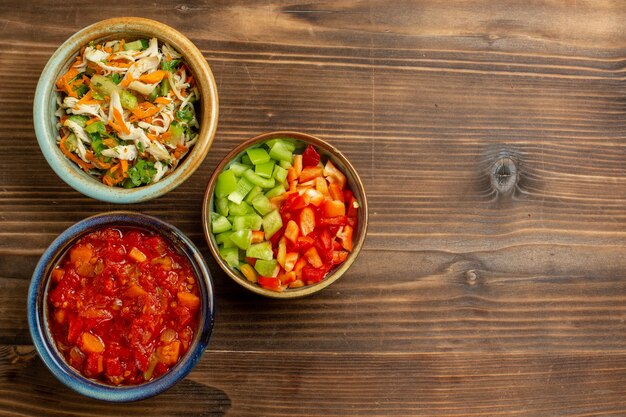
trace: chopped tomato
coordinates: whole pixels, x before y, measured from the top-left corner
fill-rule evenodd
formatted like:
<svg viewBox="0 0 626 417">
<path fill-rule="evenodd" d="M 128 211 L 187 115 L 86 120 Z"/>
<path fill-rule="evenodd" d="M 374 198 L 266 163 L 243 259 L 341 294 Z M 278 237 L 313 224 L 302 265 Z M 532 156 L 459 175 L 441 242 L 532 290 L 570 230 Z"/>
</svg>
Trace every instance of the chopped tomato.
<svg viewBox="0 0 626 417">
<path fill-rule="evenodd" d="M 178 303 L 183 306 L 187 307 L 189 310 L 193 311 L 197 310 L 200 306 L 200 301 L 199 297 L 191 293 L 183 291 L 184 292 L 178 292 L 177 295 Z"/>
<path fill-rule="evenodd" d="M 198 322 L 198 311 L 201 306 L 200 295 L 193 268 L 185 255 L 179 253 L 161 237 L 139 229 L 104 228 L 82 237 L 61 261 L 57 270 L 64 271 L 62 279 L 52 280 L 48 298 L 50 332 L 66 361 L 79 372 L 86 376 L 111 385 L 134 385 L 156 378 L 169 370 L 188 349 Z M 158 356 L 162 362 L 154 362 Z"/>
</svg>

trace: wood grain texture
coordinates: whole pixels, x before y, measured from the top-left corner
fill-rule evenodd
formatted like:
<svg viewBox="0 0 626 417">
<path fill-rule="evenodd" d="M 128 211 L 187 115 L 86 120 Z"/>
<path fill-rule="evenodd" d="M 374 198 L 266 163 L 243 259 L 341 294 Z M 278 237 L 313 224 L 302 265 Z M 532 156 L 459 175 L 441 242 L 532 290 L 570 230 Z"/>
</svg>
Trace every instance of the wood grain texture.
<svg viewBox="0 0 626 417">
<path fill-rule="evenodd" d="M 75 31 L 106 16 L 88 0 L 67 3 L 38 1 L 0 3 L 0 80 L 0 128 L 0 414 L 9 416 L 126 415 L 216 416 L 397 415 L 498 416 L 626 416 L 626 83 L 626 3 L 618 0 L 468 1 L 421 0 L 411 1 L 183 1 L 164 4 L 114 0 L 107 5 L 108 16 L 137 15 L 161 20 L 186 34 L 204 53 L 219 85 L 220 115 L 216 140 L 202 167 L 182 186 L 156 201 L 124 207 L 100 203 L 76 193 L 53 174 L 38 149 L 32 125 L 32 99 L 40 71 L 56 47 Z M 123 208 L 155 215 L 181 228 L 204 251 L 215 280 L 218 312 L 214 335 L 205 358 L 184 382 L 157 398 L 121 407 L 89 401 L 61 386 L 31 352 L 24 303 L 31 273 L 44 248 L 67 226 L 94 213 Z M 369 234 L 359 259 L 342 279 L 314 297 L 286 302 L 265 300 L 244 292 L 219 270 L 204 243 L 200 221 L 201 200 L 207 180 L 223 156 L 244 139 L 270 130 L 301 130 L 327 139 L 347 155 L 365 182 L 370 208 Z M 490 176 L 495 162 L 505 155 L 514 163 L 519 177 L 510 193 L 495 192 Z"/>
</svg>

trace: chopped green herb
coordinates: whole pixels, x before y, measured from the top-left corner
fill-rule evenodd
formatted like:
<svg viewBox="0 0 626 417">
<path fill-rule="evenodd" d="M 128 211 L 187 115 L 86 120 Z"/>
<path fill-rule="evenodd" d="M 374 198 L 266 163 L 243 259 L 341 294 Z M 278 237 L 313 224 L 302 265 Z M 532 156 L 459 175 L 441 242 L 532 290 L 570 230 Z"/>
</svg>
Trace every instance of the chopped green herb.
<svg viewBox="0 0 626 417">
<path fill-rule="evenodd" d="M 118 73 L 115 73 L 111 75 L 111 77 L 112 81 L 116 84 L 119 84 L 122 80 L 123 77 Z"/>
<path fill-rule="evenodd" d="M 187 122 L 187 123 L 193 120 L 194 115 L 189 106 L 188 106 L 183 109 L 178 111 L 176 111 L 176 119 L 183 122 Z"/>
<path fill-rule="evenodd" d="M 107 147 L 103 144 L 101 135 L 97 132 L 93 132 L 95 133 L 90 133 L 89 135 L 91 139 L 91 145 L 93 149 L 96 156 L 100 156 L 103 150 L 107 149 Z"/>
<path fill-rule="evenodd" d="M 143 184 L 149 184 L 157 171 L 155 167 L 153 162 L 149 161 L 139 158 L 135 164 L 128 171 L 129 178 L 135 186 L 139 186 Z"/>
<path fill-rule="evenodd" d="M 165 61 L 161 62 L 161 69 L 164 70 L 168 71 L 173 72 L 177 69 L 178 66 L 181 62 L 181 60 L 172 60 L 170 61 Z"/>
</svg>

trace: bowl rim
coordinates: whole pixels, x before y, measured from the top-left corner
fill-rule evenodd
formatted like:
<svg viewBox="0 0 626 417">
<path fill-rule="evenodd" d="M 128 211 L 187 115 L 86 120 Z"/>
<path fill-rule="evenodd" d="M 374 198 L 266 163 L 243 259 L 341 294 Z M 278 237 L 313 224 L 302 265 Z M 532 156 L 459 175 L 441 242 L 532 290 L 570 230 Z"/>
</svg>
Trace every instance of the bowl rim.
<svg viewBox="0 0 626 417">
<path fill-rule="evenodd" d="M 27 313 L 30 334 L 37 352 L 46 366 L 56 378 L 68 387 L 85 396 L 111 402 L 131 402 L 154 396 L 168 389 L 184 378 L 188 374 L 203 355 L 211 337 L 215 319 L 215 297 L 211 274 L 201 253 L 189 238 L 184 235 L 179 229 L 164 221 L 154 217 L 131 211 L 115 211 L 97 214 L 76 222 L 61 233 L 46 249 L 37 264 L 33 273 L 27 297 Z M 50 271 L 78 239 L 95 230 L 114 225 L 120 227 L 134 227 L 158 233 L 180 252 L 187 257 L 198 276 L 199 287 L 203 301 L 200 313 L 200 318 L 192 344 L 183 358 L 165 374 L 151 381 L 139 385 L 113 386 L 99 383 L 82 375 L 68 364 L 55 347 L 47 327 L 44 309 L 49 287 Z"/>
<path fill-rule="evenodd" d="M 243 287 L 257 294 L 271 298 L 282 299 L 289 299 L 307 296 L 317 292 L 327 287 L 340 278 L 350 267 L 354 263 L 362 248 L 367 234 L 369 216 L 367 199 L 363 182 L 354 167 L 341 151 L 325 140 L 306 133 L 295 131 L 275 131 L 261 134 L 245 140 L 227 154 L 220 162 L 213 172 L 208 182 L 203 199 L 202 214 L 202 225 L 206 241 L 213 256 L 221 268 L 230 278 Z M 219 254 L 217 245 L 213 238 L 213 234 L 210 229 L 210 213 L 215 185 L 218 176 L 231 161 L 249 147 L 268 140 L 279 137 L 292 139 L 311 144 L 338 159 L 346 168 L 355 181 L 353 192 L 358 191 L 360 208 L 359 213 L 359 222 L 360 234 L 348 258 L 336 269 L 332 275 L 315 284 L 287 290 L 280 292 L 271 291 L 249 281 L 232 270 Z"/>
<path fill-rule="evenodd" d="M 136 203 L 156 198 L 174 189 L 188 179 L 203 162 L 212 144 L 216 132 L 219 113 L 219 102 L 216 82 L 208 63 L 198 48 L 184 35 L 172 27 L 155 20 L 137 17 L 117 17 L 96 22 L 76 32 L 62 43 L 49 59 L 40 76 L 36 89 L 33 104 L 33 122 L 39 147 L 49 165 L 61 180 L 84 195 L 98 200 L 120 204 Z M 199 138 L 191 151 L 182 162 L 171 174 L 156 183 L 131 189 L 116 187 L 109 187 L 92 178 L 65 157 L 56 145 L 56 118 L 54 114 L 56 96 L 53 86 L 60 73 L 67 67 L 80 48 L 90 41 L 116 37 L 126 34 L 153 36 L 172 45 L 183 55 L 195 76 L 202 96 L 202 105 Z"/>
</svg>

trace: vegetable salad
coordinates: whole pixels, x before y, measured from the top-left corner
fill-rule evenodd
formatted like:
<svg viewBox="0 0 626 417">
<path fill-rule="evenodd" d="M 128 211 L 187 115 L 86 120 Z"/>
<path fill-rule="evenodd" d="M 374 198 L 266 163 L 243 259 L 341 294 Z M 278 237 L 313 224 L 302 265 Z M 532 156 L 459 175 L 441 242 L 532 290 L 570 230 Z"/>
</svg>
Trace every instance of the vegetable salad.
<svg viewBox="0 0 626 417">
<path fill-rule="evenodd" d="M 295 144 L 292 140 L 272 139 L 257 147 L 248 148 L 241 158 L 232 162 L 217 178 L 214 194 L 214 211 L 210 213 L 211 227 L 220 255 L 230 267 L 239 270 L 246 279 L 270 290 L 279 292 L 289 288 L 297 288 L 322 281 L 334 267 L 343 263 L 353 249 L 353 233 L 358 223 L 358 213 L 359 203 L 348 186 L 346 176 L 329 160 L 322 162 L 321 157 L 313 146 L 308 145 L 303 153 L 297 153 Z"/>
<path fill-rule="evenodd" d="M 155 183 L 174 170 L 197 140 L 200 126 L 196 116 L 195 106 L 200 98 L 193 76 L 180 54 L 167 44 L 159 44 L 156 38 L 127 42 L 123 39 L 88 45 L 82 48 L 73 65 L 55 82 L 58 92 L 57 111 L 59 135 L 56 141 L 62 153 L 82 169 L 108 186 L 132 188 Z"/>
</svg>

